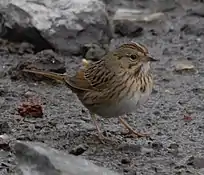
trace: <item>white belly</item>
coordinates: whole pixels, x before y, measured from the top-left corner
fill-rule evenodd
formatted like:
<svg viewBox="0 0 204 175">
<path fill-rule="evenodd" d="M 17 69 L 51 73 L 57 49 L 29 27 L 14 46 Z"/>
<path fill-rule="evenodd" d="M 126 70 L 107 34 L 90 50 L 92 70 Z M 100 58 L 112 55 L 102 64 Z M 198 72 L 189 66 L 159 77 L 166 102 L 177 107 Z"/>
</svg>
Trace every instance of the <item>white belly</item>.
<svg viewBox="0 0 204 175">
<path fill-rule="evenodd" d="M 144 104 L 147 100 L 150 94 L 150 92 L 146 92 L 144 93 L 135 93 L 135 94 L 131 99 L 127 97 L 120 101 L 120 103 L 103 106 L 103 107 L 95 111 L 96 114 L 100 116 L 103 116 L 104 118 L 117 117 L 124 115 L 128 113 L 136 112 L 136 111 L 139 106 L 140 105 Z"/>
</svg>

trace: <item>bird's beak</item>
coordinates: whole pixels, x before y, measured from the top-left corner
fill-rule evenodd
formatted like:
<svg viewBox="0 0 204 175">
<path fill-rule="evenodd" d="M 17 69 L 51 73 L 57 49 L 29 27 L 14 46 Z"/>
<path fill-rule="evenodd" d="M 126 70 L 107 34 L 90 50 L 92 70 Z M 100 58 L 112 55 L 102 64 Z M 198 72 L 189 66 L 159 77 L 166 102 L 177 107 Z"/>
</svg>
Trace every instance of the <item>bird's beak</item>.
<svg viewBox="0 0 204 175">
<path fill-rule="evenodd" d="M 146 56 L 145 59 L 147 61 L 153 62 L 158 61 L 160 61 L 150 56 Z"/>
</svg>

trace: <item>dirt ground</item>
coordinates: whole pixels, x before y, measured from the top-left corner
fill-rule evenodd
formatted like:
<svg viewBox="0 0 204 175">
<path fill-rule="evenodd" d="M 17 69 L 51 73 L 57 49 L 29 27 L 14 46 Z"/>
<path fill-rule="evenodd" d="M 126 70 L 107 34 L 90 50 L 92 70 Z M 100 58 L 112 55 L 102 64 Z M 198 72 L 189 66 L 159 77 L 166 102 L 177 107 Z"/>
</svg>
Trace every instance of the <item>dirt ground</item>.
<svg viewBox="0 0 204 175">
<path fill-rule="evenodd" d="M 145 26 L 143 35 L 136 38 L 132 38 L 133 41 L 139 41 L 148 47 L 151 54 L 161 61 L 151 65 L 155 83 L 153 92 L 148 102 L 142 107 L 138 109 L 138 113 L 129 115 L 125 118 L 136 130 L 146 133 L 150 133 L 150 138 L 134 138 L 123 135 L 124 129 L 119 123 L 117 118 L 108 120 L 99 118 L 99 123 L 108 136 L 116 140 L 116 143 L 101 144 L 95 136 L 96 131 L 88 112 L 71 92 L 68 88 L 61 84 L 42 81 L 32 80 L 28 78 L 12 79 L 9 72 L 19 64 L 19 60 L 23 61 L 23 57 L 16 54 L 0 53 L 0 134 L 7 133 L 20 140 L 24 140 L 44 142 L 51 147 L 70 153 L 76 154 L 94 162 L 98 165 L 129 175 L 177 175 L 204 174 L 204 81 L 204 18 L 193 13 L 189 13 L 186 9 L 195 8 L 194 4 L 183 4 L 186 8 L 180 7 L 166 13 L 167 17 L 163 23 L 152 23 Z M 33 95 L 38 97 L 42 101 L 44 114 L 42 118 L 26 118 L 22 120 L 17 111 L 17 107 L 27 95 Z M 2 149 L 0 152 L 0 174 L 9 174 L 15 166 L 15 158 L 12 152 Z M 65 57 L 67 73 L 73 73 L 79 66 L 81 57 Z M 112 44 L 116 44 L 125 38 L 117 38 Z M 180 70 L 182 66 L 190 68 L 188 70 Z M 204 4 L 196 2 L 197 6 L 199 5 L 204 7 Z"/>
</svg>

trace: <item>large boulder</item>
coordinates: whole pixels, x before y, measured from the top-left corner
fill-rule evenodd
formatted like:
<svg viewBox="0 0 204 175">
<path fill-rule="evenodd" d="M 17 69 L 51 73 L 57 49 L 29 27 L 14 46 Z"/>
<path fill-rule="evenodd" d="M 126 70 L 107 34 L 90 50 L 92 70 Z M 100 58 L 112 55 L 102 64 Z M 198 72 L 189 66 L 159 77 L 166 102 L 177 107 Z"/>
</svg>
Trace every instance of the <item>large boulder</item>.
<svg viewBox="0 0 204 175">
<path fill-rule="evenodd" d="M 81 54 L 84 45 L 94 43 L 103 46 L 110 43 L 109 42 L 112 37 L 112 29 L 110 20 L 106 11 L 106 6 L 102 1 L 98 0 L 40 0 L 42 1 L 34 0 L 31 1 L 27 0 L 0 0 L 0 37 L 16 41 L 27 41 L 31 43 L 35 46 L 37 51 L 45 49 L 53 49 L 65 54 Z"/>
<path fill-rule="evenodd" d="M 21 142 L 17 141 L 14 146 L 14 149 L 18 164 L 19 164 L 19 169 L 22 173 L 24 175 L 119 175 L 119 173 L 116 173 L 109 170 L 105 168 L 99 167 L 87 160 L 71 155 L 69 155 L 51 148 L 41 143 L 29 142 Z"/>
</svg>

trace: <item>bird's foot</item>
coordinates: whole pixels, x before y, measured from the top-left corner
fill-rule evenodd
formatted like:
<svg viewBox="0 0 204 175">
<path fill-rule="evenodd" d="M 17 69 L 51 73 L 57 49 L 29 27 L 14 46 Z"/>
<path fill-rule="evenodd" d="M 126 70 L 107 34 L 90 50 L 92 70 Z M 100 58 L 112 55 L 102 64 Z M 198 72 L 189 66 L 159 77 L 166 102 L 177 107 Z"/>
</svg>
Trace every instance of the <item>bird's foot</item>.
<svg viewBox="0 0 204 175">
<path fill-rule="evenodd" d="M 104 135 L 104 134 L 100 132 L 101 133 L 94 134 L 102 144 L 105 144 L 113 142 L 114 140 L 109 137 L 105 136 Z"/>
<path fill-rule="evenodd" d="M 126 133 L 137 137 L 149 137 L 149 134 L 141 133 L 136 132 L 125 120 L 120 117 L 119 116 L 119 120 L 128 131 L 128 133 Z"/>
</svg>

